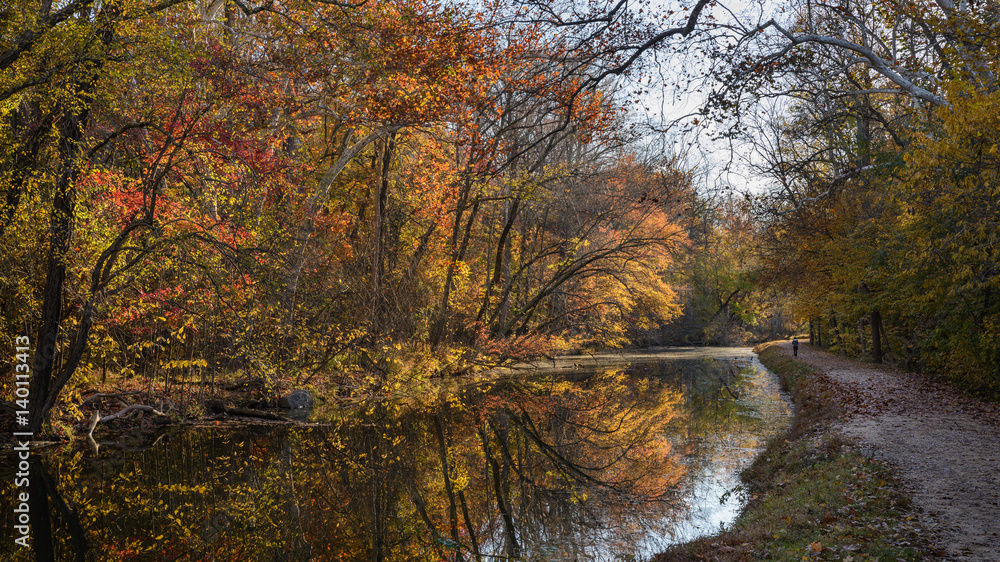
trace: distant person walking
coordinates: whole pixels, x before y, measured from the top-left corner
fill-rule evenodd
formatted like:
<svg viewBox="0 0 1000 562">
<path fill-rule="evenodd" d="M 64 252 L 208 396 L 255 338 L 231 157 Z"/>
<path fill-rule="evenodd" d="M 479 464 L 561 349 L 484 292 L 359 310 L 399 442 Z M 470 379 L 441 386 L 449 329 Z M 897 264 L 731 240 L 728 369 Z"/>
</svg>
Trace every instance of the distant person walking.
<svg viewBox="0 0 1000 562">
<path fill-rule="evenodd" d="M 797 357 L 799 345 L 799 342 L 797 338 L 793 338 L 792 342 L 793 356 Z"/>
</svg>

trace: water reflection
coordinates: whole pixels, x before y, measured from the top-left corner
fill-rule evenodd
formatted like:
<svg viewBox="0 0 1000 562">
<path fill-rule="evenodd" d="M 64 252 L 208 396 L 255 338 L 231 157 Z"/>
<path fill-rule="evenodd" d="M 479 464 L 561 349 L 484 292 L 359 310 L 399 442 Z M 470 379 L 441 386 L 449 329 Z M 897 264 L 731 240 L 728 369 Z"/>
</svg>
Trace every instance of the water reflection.
<svg viewBox="0 0 1000 562">
<path fill-rule="evenodd" d="M 32 494 L 47 501 L 32 507 L 34 548 L 40 559 L 71 560 L 484 560 L 502 558 L 553 560 L 623 560 L 646 558 L 671 542 L 711 531 L 731 519 L 741 504 L 737 493 L 721 504 L 719 498 L 736 486 L 735 472 L 751 459 L 767 434 L 778 429 L 788 409 L 769 376 L 748 358 L 737 364 L 720 361 L 664 361 L 565 374 L 511 377 L 470 386 L 419 405 L 382 401 L 331 414 L 323 425 L 308 428 L 202 429 L 171 432 L 146 445 L 127 450 L 104 447 L 97 456 L 84 446 L 39 459 L 33 469 Z M 12 478 L 2 477 L 0 505 L 12 505 Z M 33 552 L 14 551 L 13 560 L 34 559 Z M 11 530 L 3 545 L 13 545 Z"/>
</svg>

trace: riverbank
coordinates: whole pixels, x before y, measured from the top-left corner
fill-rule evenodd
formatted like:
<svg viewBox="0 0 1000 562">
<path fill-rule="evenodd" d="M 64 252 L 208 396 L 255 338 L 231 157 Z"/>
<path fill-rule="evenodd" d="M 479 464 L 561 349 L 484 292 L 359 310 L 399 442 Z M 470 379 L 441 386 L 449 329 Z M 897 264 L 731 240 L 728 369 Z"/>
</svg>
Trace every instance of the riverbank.
<svg viewBox="0 0 1000 562">
<path fill-rule="evenodd" d="M 847 406 L 835 387 L 815 370 L 793 359 L 781 343 L 773 342 L 757 347 L 761 362 L 779 377 L 792 395 L 797 414 L 788 433 L 774 440 L 742 476 L 750 499 L 738 520 L 726 532 L 677 546 L 657 557 L 657 561 L 717 560 L 916 560 L 936 558 L 938 537 L 924 526 L 913 505 L 912 497 L 891 466 L 875 459 L 869 446 L 847 437 L 836 425 L 847 413 Z"/>
</svg>

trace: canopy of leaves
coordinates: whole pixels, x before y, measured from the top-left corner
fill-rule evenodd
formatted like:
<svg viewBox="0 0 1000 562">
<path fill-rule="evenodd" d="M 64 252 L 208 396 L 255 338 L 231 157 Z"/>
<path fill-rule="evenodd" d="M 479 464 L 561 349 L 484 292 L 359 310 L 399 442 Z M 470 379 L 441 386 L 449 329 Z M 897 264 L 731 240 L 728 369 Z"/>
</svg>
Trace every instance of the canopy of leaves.
<svg viewBox="0 0 1000 562">
<path fill-rule="evenodd" d="M 238 373 L 272 382 L 280 375 L 344 383 L 359 372 L 380 381 L 397 375 L 436 376 L 571 347 L 626 345 L 680 313 L 676 293 L 664 280 L 687 236 L 677 208 L 692 192 L 690 177 L 674 162 L 636 158 L 621 99 L 599 87 L 601 73 L 624 74 L 636 45 L 655 35 L 651 22 L 617 9 L 565 25 L 524 6 L 402 0 L 352 3 L 302 0 L 249 4 L 235 0 L 78 2 L 15 2 L 3 8 L 0 53 L 0 235 L 0 331 L 9 336 L 29 334 L 35 344 L 32 396 L 42 404 L 30 423 L 37 430 L 53 408 L 74 412 L 62 390 L 107 373 L 169 384 L 177 376 L 213 379 L 216 373 Z"/>
</svg>

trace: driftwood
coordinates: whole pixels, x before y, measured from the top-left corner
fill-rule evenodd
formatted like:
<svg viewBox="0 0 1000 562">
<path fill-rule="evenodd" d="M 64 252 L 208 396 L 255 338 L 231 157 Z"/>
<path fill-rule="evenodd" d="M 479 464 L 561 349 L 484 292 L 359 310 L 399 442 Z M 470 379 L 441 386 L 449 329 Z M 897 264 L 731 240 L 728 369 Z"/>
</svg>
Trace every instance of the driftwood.
<svg viewBox="0 0 1000 562">
<path fill-rule="evenodd" d="M 100 415 L 98 411 L 95 411 L 92 418 L 88 428 L 87 435 L 88 437 L 92 437 L 92 434 L 96 426 L 100 420 Z"/>
<path fill-rule="evenodd" d="M 93 433 L 98 423 L 103 423 L 108 422 L 135 411 L 153 412 L 156 415 L 164 416 L 166 415 L 149 405 L 130 405 L 115 413 L 107 416 L 101 417 L 99 411 L 95 411 L 91 419 L 86 436 L 89 443 L 95 455 L 98 454 L 100 446 L 109 443 L 105 442 L 98 443 L 93 437 Z"/>
<path fill-rule="evenodd" d="M 167 415 L 157 410 L 153 406 L 138 404 L 128 406 L 117 412 L 100 418 L 97 423 L 105 423 L 113 420 L 135 411 L 151 412 L 156 415 L 164 416 Z"/>
<path fill-rule="evenodd" d="M 150 412 L 158 416 L 166 416 L 166 414 L 149 405 L 136 404 L 127 406 L 115 413 L 102 417 L 99 411 L 95 411 L 90 422 L 86 435 L 95 451 L 99 448 L 93 438 L 93 433 L 98 423 L 106 423 L 135 412 Z M 208 405 L 212 411 L 233 416 L 249 417 L 276 421 L 291 422 L 287 417 L 270 412 L 254 409 L 234 407 L 227 407 L 219 402 L 214 401 Z"/>
<path fill-rule="evenodd" d="M 723 384 L 723 388 L 735 399 L 739 400 L 740 396 L 731 389 L 727 384 Z"/>
<path fill-rule="evenodd" d="M 79 408 L 82 408 L 93 401 L 104 398 L 119 398 L 125 396 L 133 395 L 137 395 L 143 393 L 140 391 L 127 391 L 129 392 L 111 393 L 107 394 L 103 393 L 97 393 L 85 399 L 79 406 Z"/>
</svg>

